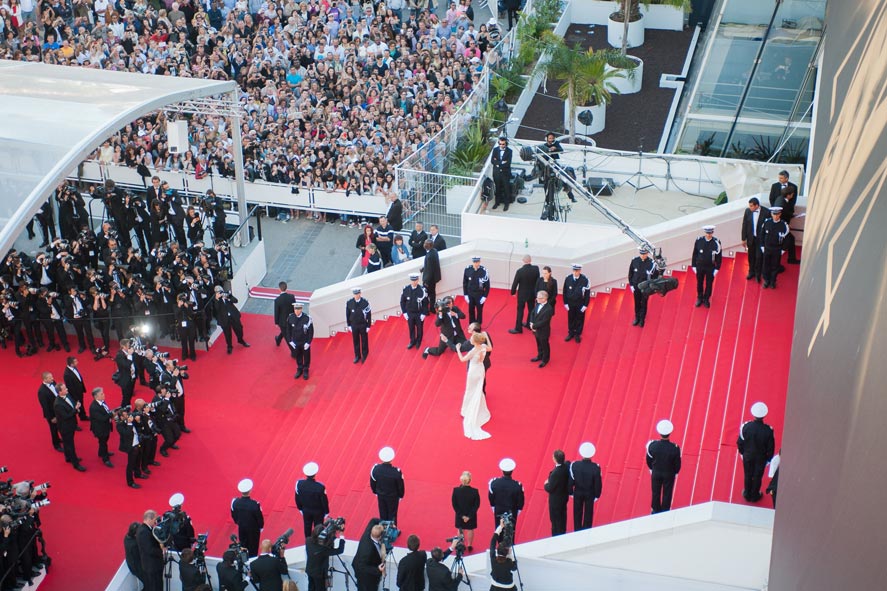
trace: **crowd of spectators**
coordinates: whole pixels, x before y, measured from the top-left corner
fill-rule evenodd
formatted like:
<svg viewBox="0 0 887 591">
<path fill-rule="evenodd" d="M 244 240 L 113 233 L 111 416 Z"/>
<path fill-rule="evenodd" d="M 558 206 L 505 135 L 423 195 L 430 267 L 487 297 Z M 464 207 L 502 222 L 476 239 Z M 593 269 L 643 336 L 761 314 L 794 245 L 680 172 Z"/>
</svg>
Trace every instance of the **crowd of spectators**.
<svg viewBox="0 0 887 591">
<path fill-rule="evenodd" d="M 363 5 L 345 0 L 203 0 L 0 0 L 0 58 L 107 70 L 237 81 L 241 90 L 243 149 L 247 178 L 360 194 L 392 191 L 395 165 L 411 154 L 422 153 L 433 168 L 442 166 L 443 148 L 431 139 L 451 118 L 479 80 L 485 58 L 500 37 L 496 21 L 475 26 L 470 0 L 451 3 L 443 18 L 428 8 L 428 0 L 374 0 Z M 166 135 L 166 114 L 160 113 L 134 121 L 103 145 L 95 156 L 102 162 L 157 170 L 182 171 L 200 177 L 210 174 L 233 176 L 233 138 L 228 122 L 223 117 L 193 116 L 190 125 L 190 149 L 178 155 L 170 151 Z"/>
</svg>

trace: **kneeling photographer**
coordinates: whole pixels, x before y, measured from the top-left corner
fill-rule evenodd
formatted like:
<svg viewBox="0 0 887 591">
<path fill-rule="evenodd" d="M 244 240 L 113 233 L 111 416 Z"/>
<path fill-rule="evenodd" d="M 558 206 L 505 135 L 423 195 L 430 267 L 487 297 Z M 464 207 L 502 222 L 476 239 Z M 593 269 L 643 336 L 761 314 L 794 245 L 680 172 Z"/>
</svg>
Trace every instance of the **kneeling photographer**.
<svg viewBox="0 0 887 591">
<path fill-rule="evenodd" d="M 327 576 L 329 569 L 329 560 L 331 556 L 341 555 L 344 551 L 345 539 L 341 537 L 344 530 L 345 522 L 344 518 L 340 517 L 336 519 L 328 519 L 324 524 L 315 526 L 306 542 L 306 563 L 305 572 L 308 578 L 308 591 L 324 591 L 327 587 Z M 334 549 L 334 542 L 338 538 L 338 544 Z"/>
<path fill-rule="evenodd" d="M 461 560 L 463 554 L 466 548 L 463 542 L 463 536 L 461 535 L 447 540 L 451 542 L 451 546 L 444 550 L 436 546 L 431 552 L 431 557 L 427 560 L 426 569 L 430 591 L 455 591 L 465 576 L 464 565 Z M 443 562 L 455 550 L 457 557 L 452 568 L 448 568 Z"/>
<path fill-rule="evenodd" d="M 284 556 L 285 549 L 294 530 L 288 529 L 273 543 L 268 539 L 263 540 L 260 545 L 260 556 L 250 563 L 250 578 L 258 587 L 262 591 L 281 591 L 283 584 L 283 576 L 289 574 Z"/>
<path fill-rule="evenodd" d="M 502 517 L 500 523 L 492 536 L 490 548 L 491 570 L 491 585 L 497 589 L 516 589 L 513 572 L 517 570 L 517 563 L 513 557 L 512 546 L 510 542 L 513 538 L 513 526 L 506 517 Z"/>
</svg>

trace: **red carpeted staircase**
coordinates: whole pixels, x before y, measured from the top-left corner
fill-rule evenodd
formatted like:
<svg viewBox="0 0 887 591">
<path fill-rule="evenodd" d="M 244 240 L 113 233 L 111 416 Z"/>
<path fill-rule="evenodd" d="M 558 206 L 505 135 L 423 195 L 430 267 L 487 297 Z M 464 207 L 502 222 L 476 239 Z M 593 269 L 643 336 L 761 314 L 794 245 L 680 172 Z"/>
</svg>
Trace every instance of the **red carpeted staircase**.
<svg viewBox="0 0 887 591">
<path fill-rule="evenodd" d="M 544 485 L 554 449 L 561 448 L 573 460 L 582 441 L 594 441 L 604 477 L 603 494 L 594 512 L 596 525 L 648 514 L 650 492 L 643 450 L 659 418 L 670 417 L 676 426 L 673 438 L 684 450 L 684 466 L 675 489 L 675 507 L 715 500 L 741 502 L 742 473 L 734 444 L 751 402 L 764 400 L 780 441 L 791 345 L 798 267 L 789 266 L 777 290 L 764 290 L 754 281 L 745 281 L 745 257 L 725 261 L 716 281 L 711 309 L 695 308 L 695 276 L 679 273 L 680 288 L 664 298 L 652 297 L 645 329 L 632 327 L 633 301 L 627 290 L 597 295 L 589 307 L 582 343 L 564 342 L 567 315 L 560 304 L 553 323 L 551 364 L 542 370 L 528 360 L 536 354 L 533 334 L 511 335 L 516 304 L 506 291 L 493 291 L 485 308 L 485 322 L 495 344 L 488 384 L 491 440 L 473 441 L 463 438 L 459 413 L 466 369 L 452 353 L 422 361 L 419 351 L 409 350 L 406 322 L 398 317 L 375 324 L 370 335 L 370 358 L 354 366 L 350 335 L 314 340 L 311 380 L 293 380 L 295 365 L 284 347 L 275 348 L 270 316 L 244 316 L 245 334 L 253 346 L 226 356 L 224 345 L 200 353 L 187 386 L 187 423 L 192 430 L 137 492 L 125 487 L 121 453 L 114 456 L 114 470 L 101 465 L 87 424 L 77 436 L 78 451 L 89 471 L 77 474 L 53 448 L 35 396 L 42 369 L 62 378 L 64 352 L 17 359 L 10 349 L 0 352 L 4 378 L 5 417 L 0 465 L 9 465 L 13 479 L 52 480 L 51 504 L 42 514 L 53 569 L 44 584 L 47 589 L 102 589 L 123 558 L 122 539 L 129 521 L 140 521 L 144 509 L 164 510 L 170 494 L 181 491 L 197 531 L 210 531 L 210 553 L 220 555 L 235 529 L 228 512 L 238 479 L 251 477 L 266 516 L 265 536 L 274 539 L 288 526 L 301 533 L 301 519 L 293 501 L 293 487 L 304 463 L 314 460 L 322 466 L 318 478 L 327 485 L 333 514 L 347 517 L 349 537 L 355 538 L 377 510 L 367 482 L 379 448 L 392 444 L 406 479 L 406 497 L 401 505 L 399 525 L 405 534 L 418 533 L 426 549 L 441 544 L 454 532 L 450 495 L 463 470 L 471 470 L 483 500 L 475 548 L 484 548 L 493 526 L 486 494 L 487 481 L 498 474 L 497 461 L 508 455 L 517 461 L 515 477 L 524 483 L 527 504 L 518 524 L 518 539 L 530 540 L 550 534 Z M 119 401 L 119 390 L 109 381 L 114 364 L 80 359 L 87 386 L 104 385 L 112 405 Z M 433 323 L 427 320 L 425 345 L 436 342 Z"/>
</svg>

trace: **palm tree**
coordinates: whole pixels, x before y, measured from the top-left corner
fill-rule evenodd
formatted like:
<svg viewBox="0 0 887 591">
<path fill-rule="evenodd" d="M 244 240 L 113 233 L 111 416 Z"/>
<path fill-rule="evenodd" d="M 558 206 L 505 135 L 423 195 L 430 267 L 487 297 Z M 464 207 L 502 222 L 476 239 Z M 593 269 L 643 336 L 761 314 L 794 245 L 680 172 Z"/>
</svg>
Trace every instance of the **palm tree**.
<svg viewBox="0 0 887 591">
<path fill-rule="evenodd" d="M 577 106 L 608 104 L 612 101 L 611 92 L 615 90 L 612 80 L 619 73 L 606 70 L 606 55 L 602 52 L 596 52 L 592 49 L 585 51 L 577 45 L 571 48 L 567 46 L 563 38 L 548 32 L 543 35 L 541 47 L 549 56 L 548 61 L 540 60 L 539 71 L 542 75 L 563 82 L 557 94 L 567 102 L 569 111 L 569 133 L 571 142 L 575 142 L 575 121 Z"/>
</svg>

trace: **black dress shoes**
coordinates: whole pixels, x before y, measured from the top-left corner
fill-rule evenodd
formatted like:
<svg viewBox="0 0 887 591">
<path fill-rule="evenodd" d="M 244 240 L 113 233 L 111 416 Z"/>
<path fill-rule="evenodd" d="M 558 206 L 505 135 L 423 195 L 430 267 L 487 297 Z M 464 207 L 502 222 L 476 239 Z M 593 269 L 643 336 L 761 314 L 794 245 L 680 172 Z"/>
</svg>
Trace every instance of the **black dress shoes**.
<svg viewBox="0 0 887 591">
<path fill-rule="evenodd" d="M 539 363 L 538 367 L 540 368 L 544 368 L 547 364 L 548 362 L 546 361 L 542 361 L 544 362 Z"/>
<path fill-rule="evenodd" d="M 233 348 L 230 346 L 228 346 L 227 349 L 227 354 L 232 354 Z"/>
<path fill-rule="evenodd" d="M 509 328 L 508 333 L 513 334 L 522 334 L 523 331 L 522 330 L 514 329 L 510 329 Z"/>
<path fill-rule="evenodd" d="M 636 318 L 632 323 L 632 326 L 638 326 L 640 321 Z"/>
<path fill-rule="evenodd" d="M 242 346 L 246 348 L 250 348 L 251 346 L 248 342 L 244 341 L 239 341 L 239 342 Z"/>
<path fill-rule="evenodd" d="M 103 462 L 107 467 L 112 468 L 114 467 L 111 461 L 107 459 L 106 458 Z"/>
<path fill-rule="evenodd" d="M 294 379 L 297 379 L 301 377 L 303 373 L 303 369 L 298 369 L 294 376 Z"/>
<path fill-rule="evenodd" d="M 538 357 L 531 358 L 530 362 L 539 362 L 540 360 L 540 358 L 539 357 Z"/>
<path fill-rule="evenodd" d="M 80 472 L 85 472 L 86 470 L 86 468 L 79 464 L 74 464 L 74 469 Z"/>
<path fill-rule="evenodd" d="M 576 335 L 575 334 L 574 339 L 577 344 L 580 343 L 581 343 L 581 337 L 580 335 Z"/>
<path fill-rule="evenodd" d="M 361 360 L 360 356 L 358 356 L 354 358 L 353 363 L 356 364 L 360 362 Z"/>
<path fill-rule="evenodd" d="M 703 301 L 701 298 L 697 298 L 696 302 L 695 302 L 694 306 L 698 308 L 699 307 L 702 305 Z"/>
<path fill-rule="evenodd" d="M 414 343 L 410 343 L 407 348 L 407 350 L 409 350 L 413 348 L 415 346 Z"/>
<path fill-rule="evenodd" d="M 572 334 L 568 334 L 566 338 L 565 336 L 565 342 L 572 340 L 573 336 Z"/>
<path fill-rule="evenodd" d="M 309 370 L 307 369 L 305 369 L 302 378 L 303 376 L 303 380 L 308 380 L 309 376 Z"/>
<path fill-rule="evenodd" d="M 277 335 L 275 338 L 276 347 L 277 346 L 279 346 L 281 342 L 282 338 L 282 336 L 281 335 Z"/>
<path fill-rule="evenodd" d="M 710 308 L 710 301 L 708 300 L 704 300 L 703 304 L 705 308 Z"/>
<path fill-rule="evenodd" d="M 134 482 L 128 484 L 128 487 L 135 489 L 140 489 L 141 487 L 142 486 Z"/>
</svg>

